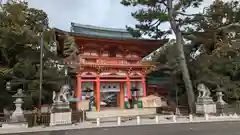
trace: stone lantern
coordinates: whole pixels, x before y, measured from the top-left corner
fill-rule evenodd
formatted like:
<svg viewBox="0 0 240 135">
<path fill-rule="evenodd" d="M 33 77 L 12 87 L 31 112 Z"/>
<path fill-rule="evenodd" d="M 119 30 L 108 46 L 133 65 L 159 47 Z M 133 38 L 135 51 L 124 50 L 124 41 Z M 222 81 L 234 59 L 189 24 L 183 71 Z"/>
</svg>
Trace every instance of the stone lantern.
<svg viewBox="0 0 240 135">
<path fill-rule="evenodd" d="M 6 90 L 9 91 L 11 90 L 11 82 L 9 80 L 6 84 Z"/>
<path fill-rule="evenodd" d="M 222 105 L 226 104 L 226 103 L 223 99 L 224 94 L 220 91 L 216 93 L 217 97 L 217 99 L 216 103 Z"/>
<path fill-rule="evenodd" d="M 3 128 L 19 128 L 26 127 L 28 126 L 26 122 L 26 120 L 24 116 L 24 113 L 22 109 L 22 104 L 24 103 L 23 99 L 25 96 L 22 89 L 18 89 L 16 94 L 15 94 L 11 97 L 15 98 L 15 99 L 14 103 L 16 108 L 15 109 L 10 117 L 10 121 L 9 119 L 8 123 L 2 125 Z"/>
<path fill-rule="evenodd" d="M 221 114 L 222 116 L 224 113 L 224 109 L 226 104 L 227 104 L 223 99 L 224 94 L 223 93 L 224 89 L 222 87 L 221 89 L 219 85 L 217 88 L 216 96 L 217 96 L 216 106 L 217 104 L 217 112 Z"/>
</svg>

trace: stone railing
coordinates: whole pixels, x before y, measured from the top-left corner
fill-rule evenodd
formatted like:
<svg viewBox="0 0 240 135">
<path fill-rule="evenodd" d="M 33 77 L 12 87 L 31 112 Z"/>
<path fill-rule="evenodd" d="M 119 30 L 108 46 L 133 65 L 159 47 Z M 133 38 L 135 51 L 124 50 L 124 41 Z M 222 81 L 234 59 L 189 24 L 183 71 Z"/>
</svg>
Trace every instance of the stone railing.
<svg viewBox="0 0 240 135">
<path fill-rule="evenodd" d="M 157 115 L 147 116 L 141 115 L 143 116 L 127 117 L 122 117 L 120 116 L 116 117 L 112 117 L 112 119 L 108 118 L 96 118 L 95 125 L 92 126 L 103 126 L 107 123 L 111 123 L 115 122 L 116 124 L 114 125 L 118 126 L 135 125 L 157 124 L 161 124 L 176 123 L 189 123 L 208 122 L 227 121 L 240 121 L 240 116 L 236 114 L 224 115 L 217 116 L 205 114 L 204 116 L 194 116 L 190 114 L 191 115 L 186 116 L 168 115 Z"/>
</svg>

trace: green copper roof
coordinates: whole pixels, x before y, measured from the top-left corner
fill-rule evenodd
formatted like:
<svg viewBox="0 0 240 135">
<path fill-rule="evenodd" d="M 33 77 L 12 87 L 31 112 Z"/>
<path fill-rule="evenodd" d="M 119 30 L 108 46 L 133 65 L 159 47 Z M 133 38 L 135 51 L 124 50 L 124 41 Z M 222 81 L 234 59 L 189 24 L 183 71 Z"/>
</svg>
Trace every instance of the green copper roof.
<svg viewBox="0 0 240 135">
<path fill-rule="evenodd" d="M 125 29 L 108 28 L 102 27 L 98 27 L 89 25 L 85 25 L 76 23 L 71 23 L 71 32 L 74 33 L 82 35 L 86 35 L 92 37 L 99 37 L 115 39 L 138 39 L 134 37 Z"/>
</svg>

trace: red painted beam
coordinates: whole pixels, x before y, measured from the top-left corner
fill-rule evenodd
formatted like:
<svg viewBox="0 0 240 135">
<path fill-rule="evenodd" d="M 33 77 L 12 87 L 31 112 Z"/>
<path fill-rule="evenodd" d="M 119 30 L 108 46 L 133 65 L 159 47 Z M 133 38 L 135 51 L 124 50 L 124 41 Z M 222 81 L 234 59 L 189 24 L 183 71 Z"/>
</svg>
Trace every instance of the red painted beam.
<svg viewBox="0 0 240 135">
<path fill-rule="evenodd" d="M 126 82 L 126 79 L 100 79 L 100 82 Z M 98 80 L 94 79 L 82 79 L 82 82 L 95 82 Z M 128 81 L 133 82 L 140 82 L 143 80 L 139 79 L 131 79 Z"/>
<path fill-rule="evenodd" d="M 97 80 L 95 79 L 82 79 L 82 82 L 95 82 Z"/>
</svg>

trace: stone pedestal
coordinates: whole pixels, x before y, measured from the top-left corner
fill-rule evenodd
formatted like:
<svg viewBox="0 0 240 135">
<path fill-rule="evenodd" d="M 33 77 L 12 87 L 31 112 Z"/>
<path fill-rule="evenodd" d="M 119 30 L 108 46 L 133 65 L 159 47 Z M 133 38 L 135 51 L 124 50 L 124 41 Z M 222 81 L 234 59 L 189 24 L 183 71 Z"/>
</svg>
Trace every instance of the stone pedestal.
<svg viewBox="0 0 240 135">
<path fill-rule="evenodd" d="M 196 113 L 199 114 L 204 114 L 202 115 L 207 114 L 211 114 L 216 113 L 216 104 L 212 99 L 211 97 L 199 97 L 197 98 L 196 107 Z"/>
<path fill-rule="evenodd" d="M 71 122 L 72 116 L 72 111 L 69 106 L 69 103 L 59 102 L 55 102 L 52 106 L 50 118 L 50 126 L 60 125 L 71 124 L 72 124 L 72 120 Z"/>
<path fill-rule="evenodd" d="M 13 129 L 20 128 L 18 129 L 23 128 L 28 128 L 28 124 L 26 123 L 4 123 L 6 124 L 2 124 L 2 128 L 15 128 Z"/>
<path fill-rule="evenodd" d="M 50 126 L 60 125 L 71 124 L 72 124 L 72 120 L 71 122 L 72 116 L 71 118 L 72 112 L 60 112 L 58 113 L 51 113 L 50 118 Z"/>
</svg>

